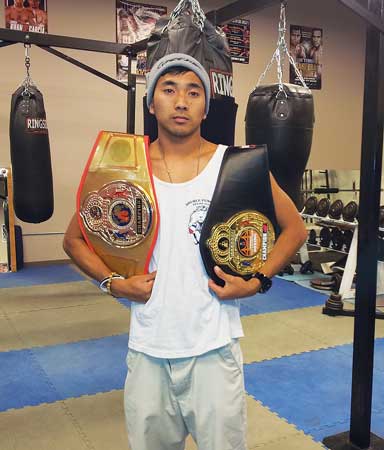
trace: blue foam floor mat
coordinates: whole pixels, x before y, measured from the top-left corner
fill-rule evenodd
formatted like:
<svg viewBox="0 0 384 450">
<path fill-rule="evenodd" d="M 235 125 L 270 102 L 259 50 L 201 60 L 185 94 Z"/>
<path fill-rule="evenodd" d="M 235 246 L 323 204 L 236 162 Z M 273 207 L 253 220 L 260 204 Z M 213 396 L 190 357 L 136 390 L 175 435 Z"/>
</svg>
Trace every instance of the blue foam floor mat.
<svg viewBox="0 0 384 450">
<path fill-rule="evenodd" d="M 324 437 L 348 430 L 349 424 L 351 386 L 352 345 L 344 345 L 336 347 L 244 365 L 246 391 L 279 416 L 320 442 Z M 125 358 L 127 351 L 127 335 L 123 334 L 104 338 L 87 340 L 73 343 L 0 353 L 1 376 L 0 381 L 0 411 L 54 402 L 60 400 L 114 390 L 123 388 L 126 373 Z M 384 437 L 384 339 L 376 339 L 372 418 L 372 432 Z"/>
<path fill-rule="evenodd" d="M 0 385 L 0 411 L 7 410 L 13 408 L 21 408 L 25 406 L 31 406 L 38 405 L 45 402 L 49 403 L 59 400 L 57 393 L 44 375 L 41 368 L 33 356 L 31 350 L 20 350 L 0 353 L 0 366 L 1 370 Z"/>
<path fill-rule="evenodd" d="M 351 396 L 352 358 L 352 345 L 345 345 L 329 349 L 321 350 L 245 365 L 245 379 L 247 392 L 274 412 L 320 442 L 324 437 L 349 430 L 349 420 Z M 372 431 L 380 436 L 384 436 L 384 421 L 380 422 L 377 417 L 384 415 L 384 391 L 383 374 L 384 344 L 383 339 L 377 339 L 375 349 L 375 358 L 376 366 L 374 370 L 373 403 L 372 409 L 374 418 Z"/>
<path fill-rule="evenodd" d="M 17 272 L 0 273 L 0 288 L 6 288 L 39 285 L 60 283 L 81 281 L 86 278 L 82 275 L 69 264 L 54 264 L 56 265 L 32 266 L 28 266 Z"/>
<path fill-rule="evenodd" d="M 241 306 L 240 311 L 242 316 L 267 313 L 300 308 L 323 305 L 328 297 L 329 296 L 299 286 L 295 283 L 291 282 L 275 277 L 273 281 L 273 286 L 266 294 L 258 294 L 253 297 L 241 300 Z"/>
<path fill-rule="evenodd" d="M 27 406 L 34 406 L 45 402 L 49 403 L 67 398 L 76 397 L 83 395 L 109 391 L 123 388 L 126 372 L 125 359 L 127 352 L 128 335 L 124 334 L 99 339 L 95 339 L 66 344 L 36 348 L 25 350 L 4 352 L 0 353 L 0 366 L 1 370 L 0 385 L 0 411 Z"/>
</svg>

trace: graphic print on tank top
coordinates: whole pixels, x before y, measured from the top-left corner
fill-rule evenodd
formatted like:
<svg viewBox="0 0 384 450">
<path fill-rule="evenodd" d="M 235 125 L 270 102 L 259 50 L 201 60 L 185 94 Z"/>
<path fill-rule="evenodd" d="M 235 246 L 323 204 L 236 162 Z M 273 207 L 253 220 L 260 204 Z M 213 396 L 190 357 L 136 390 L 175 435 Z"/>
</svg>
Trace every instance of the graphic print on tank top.
<svg viewBox="0 0 384 450">
<path fill-rule="evenodd" d="M 186 203 L 186 207 L 190 212 L 190 217 L 188 227 L 188 231 L 192 238 L 195 245 L 199 245 L 201 231 L 210 203 L 210 201 L 206 199 L 196 199 Z"/>
</svg>

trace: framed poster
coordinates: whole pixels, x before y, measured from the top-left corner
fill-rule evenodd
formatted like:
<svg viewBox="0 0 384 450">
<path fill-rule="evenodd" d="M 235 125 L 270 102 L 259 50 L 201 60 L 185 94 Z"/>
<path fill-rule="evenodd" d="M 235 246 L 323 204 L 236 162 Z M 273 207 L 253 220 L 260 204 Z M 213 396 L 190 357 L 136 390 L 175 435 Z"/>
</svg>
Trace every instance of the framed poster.
<svg viewBox="0 0 384 450">
<path fill-rule="evenodd" d="M 322 85 L 322 69 L 323 47 L 323 28 L 314 27 L 308 27 L 296 25 L 290 25 L 290 52 L 307 85 L 311 89 L 321 89 Z M 292 65 L 290 65 L 290 83 L 302 85 L 298 78 Z"/>
<path fill-rule="evenodd" d="M 222 27 L 222 29 L 226 35 L 230 51 L 232 61 L 245 64 L 249 64 L 250 44 L 250 20 L 244 19 L 235 19 Z"/>
<path fill-rule="evenodd" d="M 117 0 L 116 5 L 117 42 L 122 43 L 131 44 L 140 41 L 149 37 L 158 19 L 167 13 L 167 8 L 163 6 L 144 4 L 123 0 Z M 128 63 L 128 57 L 124 55 L 117 55 L 117 79 L 121 81 L 127 81 Z M 146 52 L 141 52 L 138 56 L 137 60 L 136 73 L 144 75 L 146 71 Z"/>
<path fill-rule="evenodd" d="M 5 4 L 5 27 L 12 30 L 32 32 L 47 33 L 48 27 L 47 0 L 4 0 Z"/>
</svg>

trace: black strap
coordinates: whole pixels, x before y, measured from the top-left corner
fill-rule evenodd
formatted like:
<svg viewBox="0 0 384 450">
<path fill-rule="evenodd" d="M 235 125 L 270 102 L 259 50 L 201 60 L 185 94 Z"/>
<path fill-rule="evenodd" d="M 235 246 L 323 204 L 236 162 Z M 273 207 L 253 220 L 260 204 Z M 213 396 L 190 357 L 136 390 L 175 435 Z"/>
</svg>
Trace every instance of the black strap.
<svg viewBox="0 0 384 450">
<path fill-rule="evenodd" d="M 212 199 L 202 228 L 199 245 L 203 262 L 208 275 L 218 284 L 222 286 L 224 282 L 215 275 L 213 268 L 216 264 L 207 245 L 207 241 L 210 237 L 212 228 L 217 224 L 227 222 L 234 214 L 246 210 L 254 210 L 266 216 L 271 222 L 277 235 L 278 231 L 278 225 L 273 200 L 270 180 L 268 159 L 266 146 L 247 146 L 243 147 L 228 147 L 225 152 Z M 239 275 L 226 266 L 221 268 L 228 273 Z M 251 276 L 242 276 L 247 280 Z"/>
</svg>

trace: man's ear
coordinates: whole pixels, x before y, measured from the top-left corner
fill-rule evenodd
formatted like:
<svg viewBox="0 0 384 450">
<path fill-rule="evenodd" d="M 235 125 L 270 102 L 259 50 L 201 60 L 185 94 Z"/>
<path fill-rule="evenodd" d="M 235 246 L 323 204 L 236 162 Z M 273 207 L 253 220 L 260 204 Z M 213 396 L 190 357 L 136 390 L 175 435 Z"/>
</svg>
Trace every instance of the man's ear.
<svg viewBox="0 0 384 450">
<path fill-rule="evenodd" d="M 149 107 L 149 110 L 150 114 L 155 115 L 155 111 L 154 108 L 153 103 L 152 101 Z"/>
</svg>

